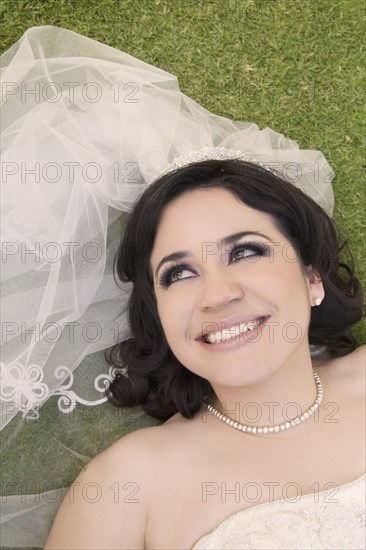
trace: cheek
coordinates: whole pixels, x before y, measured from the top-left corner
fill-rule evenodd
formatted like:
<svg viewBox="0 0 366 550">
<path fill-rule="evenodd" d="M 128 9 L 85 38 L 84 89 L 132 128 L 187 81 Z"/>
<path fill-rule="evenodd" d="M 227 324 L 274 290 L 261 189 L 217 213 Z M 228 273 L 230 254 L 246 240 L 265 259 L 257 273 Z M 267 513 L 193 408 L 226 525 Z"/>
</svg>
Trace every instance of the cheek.
<svg viewBox="0 0 366 550">
<path fill-rule="evenodd" d="M 280 281 L 280 285 L 278 295 L 279 301 L 283 303 L 288 316 L 294 322 L 306 325 L 310 319 L 310 296 L 307 281 L 302 271 L 300 264 L 296 262 L 289 264 L 287 261 L 281 268 L 278 274 L 278 280 Z M 271 291 L 275 292 L 274 287 Z"/>
<path fill-rule="evenodd" d="M 283 260 L 279 262 L 269 263 L 263 271 L 257 273 L 254 280 L 257 289 L 261 288 L 261 294 L 270 300 L 275 300 L 278 305 L 286 308 L 286 304 L 291 310 L 295 311 L 309 304 L 310 295 L 308 285 L 306 279 L 303 274 L 299 263 Z M 296 295 L 296 300 L 293 299 Z"/>
</svg>

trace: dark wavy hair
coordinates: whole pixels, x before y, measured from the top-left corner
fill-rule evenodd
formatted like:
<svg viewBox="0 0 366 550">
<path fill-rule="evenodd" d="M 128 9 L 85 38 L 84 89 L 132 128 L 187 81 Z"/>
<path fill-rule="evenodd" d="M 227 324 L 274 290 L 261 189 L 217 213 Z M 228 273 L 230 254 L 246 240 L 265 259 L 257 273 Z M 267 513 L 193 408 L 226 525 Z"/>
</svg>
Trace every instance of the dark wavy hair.
<svg viewBox="0 0 366 550">
<path fill-rule="evenodd" d="M 120 281 L 134 283 L 129 302 L 129 318 L 133 337 L 114 346 L 106 354 L 107 364 L 128 369 L 128 376 L 118 374 L 107 390 L 108 397 L 115 404 L 122 407 L 140 405 L 148 415 L 164 421 L 178 411 L 186 418 L 191 418 L 200 410 L 205 396 L 214 397 L 214 391 L 208 381 L 190 371 L 176 359 L 168 344 L 159 318 L 150 265 L 150 259 L 158 227 L 164 210 L 171 201 L 186 192 L 204 188 L 221 188 L 229 191 L 243 203 L 252 208 L 271 215 L 277 229 L 286 236 L 296 251 L 304 266 L 312 266 L 320 276 L 325 290 L 325 297 L 320 306 L 311 309 L 311 318 L 308 335 L 310 345 L 325 346 L 331 358 L 349 354 L 358 345 L 348 331 L 362 317 L 363 307 L 362 288 L 354 273 L 352 255 L 346 264 L 340 262 L 340 252 L 348 243 L 339 246 L 334 223 L 324 210 L 303 192 L 277 175 L 254 163 L 237 160 L 210 160 L 192 164 L 165 175 L 147 188 L 136 204 L 129 218 L 115 261 L 115 269 Z"/>
</svg>

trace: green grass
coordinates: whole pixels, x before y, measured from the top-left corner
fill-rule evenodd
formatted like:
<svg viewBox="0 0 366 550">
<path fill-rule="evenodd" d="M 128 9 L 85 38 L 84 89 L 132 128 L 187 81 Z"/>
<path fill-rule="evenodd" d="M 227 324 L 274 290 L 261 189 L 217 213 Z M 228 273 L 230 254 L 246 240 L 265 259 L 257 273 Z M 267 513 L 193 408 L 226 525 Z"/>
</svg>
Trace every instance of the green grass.
<svg viewBox="0 0 366 550">
<path fill-rule="evenodd" d="M 336 199 L 335 219 L 341 234 L 349 240 L 361 280 L 365 289 L 364 243 L 365 239 L 365 166 L 364 102 L 365 68 L 364 45 L 365 19 L 364 0 L 209 0 L 205 2 L 196 0 L 119 0 L 2 0 L 2 36 L 0 46 L 3 51 L 17 40 L 29 26 L 50 24 L 65 27 L 125 51 L 176 75 L 184 92 L 211 111 L 231 118 L 255 122 L 261 127 L 269 126 L 297 141 L 302 148 L 321 149 L 335 170 L 334 188 Z M 55 464 L 53 480 L 44 478 L 48 469 L 47 456 L 41 457 L 36 448 L 46 449 L 42 439 L 53 437 L 61 456 L 67 446 L 83 455 L 93 456 L 127 431 L 153 422 L 144 418 L 125 424 L 122 417 L 116 422 L 114 408 L 107 404 L 100 419 L 96 410 L 90 413 L 92 420 L 82 424 L 82 432 L 60 435 L 67 418 L 59 418 L 56 423 L 42 418 L 36 431 L 36 424 L 26 423 L 20 439 L 10 444 L 4 460 L 5 480 L 20 482 L 27 477 L 43 480 L 42 490 L 46 490 L 56 478 L 59 487 L 70 483 L 82 466 L 82 460 L 71 457 L 69 466 L 60 471 Z M 359 323 L 354 332 L 362 344 L 366 342 L 365 323 Z M 26 458 L 27 472 L 16 457 L 22 451 Z M 95 445 L 90 447 L 90 433 L 94 433 Z M 34 453 L 34 464 L 29 464 L 30 453 Z M 75 415 L 83 413 L 80 406 Z"/>
</svg>

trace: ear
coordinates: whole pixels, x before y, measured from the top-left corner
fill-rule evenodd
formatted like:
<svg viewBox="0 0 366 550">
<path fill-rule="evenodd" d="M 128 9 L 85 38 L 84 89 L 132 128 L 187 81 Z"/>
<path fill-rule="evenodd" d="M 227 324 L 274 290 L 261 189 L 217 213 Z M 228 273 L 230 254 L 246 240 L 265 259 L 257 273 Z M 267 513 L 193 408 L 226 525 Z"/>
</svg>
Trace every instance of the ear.
<svg viewBox="0 0 366 550">
<path fill-rule="evenodd" d="M 321 278 L 318 272 L 311 266 L 306 266 L 304 269 L 305 276 L 309 292 L 309 298 L 311 306 L 319 306 L 324 299 L 325 293 Z"/>
</svg>

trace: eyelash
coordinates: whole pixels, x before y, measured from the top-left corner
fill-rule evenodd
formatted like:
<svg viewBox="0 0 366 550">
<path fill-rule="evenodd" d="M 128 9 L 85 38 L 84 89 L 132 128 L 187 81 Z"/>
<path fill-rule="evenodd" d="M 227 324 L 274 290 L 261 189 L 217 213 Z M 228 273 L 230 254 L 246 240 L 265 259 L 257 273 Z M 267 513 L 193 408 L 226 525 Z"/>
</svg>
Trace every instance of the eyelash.
<svg viewBox="0 0 366 550">
<path fill-rule="evenodd" d="M 228 252 L 229 258 L 229 265 L 232 263 L 237 263 L 248 257 L 259 256 L 268 256 L 270 251 L 270 247 L 263 243 L 256 243 L 249 242 L 241 244 L 236 243 L 232 244 Z M 187 264 L 179 264 L 166 269 L 162 273 L 159 278 L 159 285 L 164 288 L 166 288 L 180 280 L 184 280 L 187 278 L 181 279 L 177 279 L 176 281 L 172 281 L 172 277 L 176 272 L 187 270 L 192 272 L 192 268 Z M 233 257 L 235 253 L 247 251 L 247 250 L 251 250 L 255 252 L 255 254 L 251 254 L 233 262 Z"/>
</svg>

